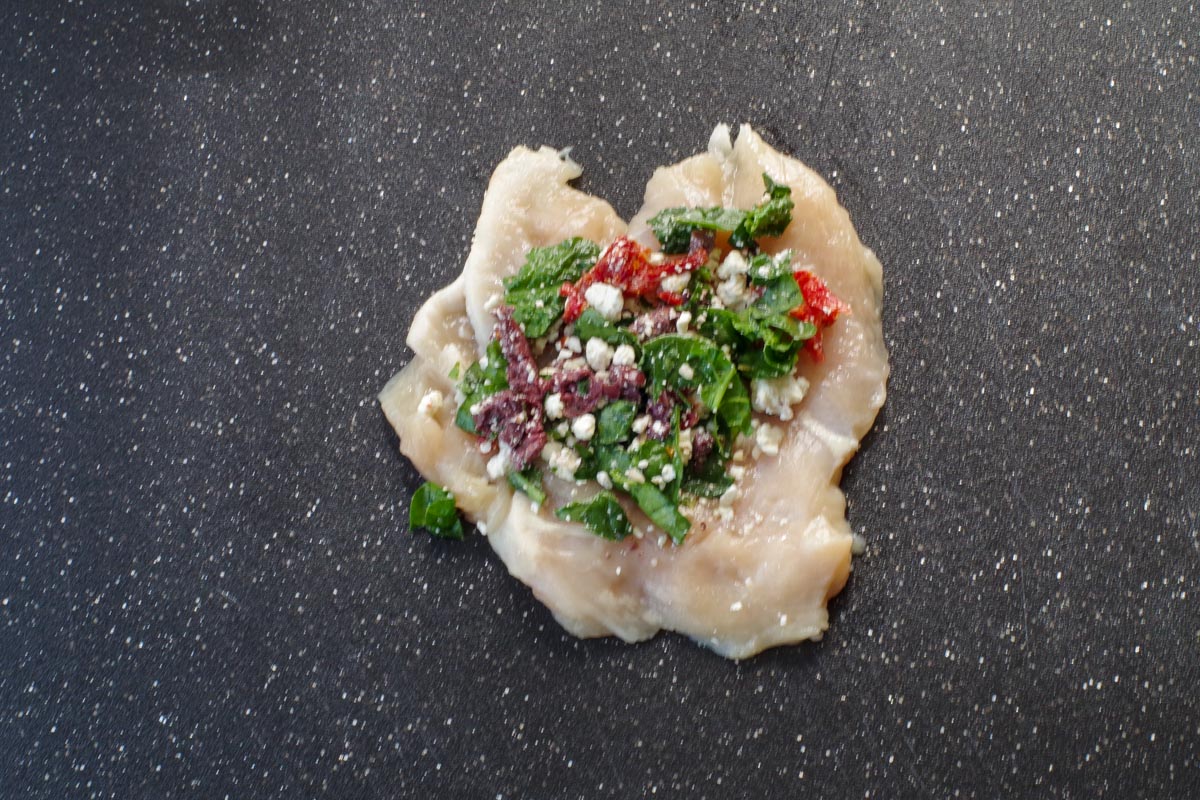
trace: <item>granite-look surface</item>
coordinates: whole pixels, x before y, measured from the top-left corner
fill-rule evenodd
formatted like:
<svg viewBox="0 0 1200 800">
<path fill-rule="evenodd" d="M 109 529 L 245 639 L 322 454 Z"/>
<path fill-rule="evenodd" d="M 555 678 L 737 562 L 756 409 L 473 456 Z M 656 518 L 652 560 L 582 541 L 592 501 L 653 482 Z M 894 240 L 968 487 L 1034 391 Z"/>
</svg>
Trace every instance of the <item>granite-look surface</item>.
<svg viewBox="0 0 1200 800">
<path fill-rule="evenodd" d="M 1200 797 L 1200 263 L 1200 215 L 1200 17 L 1188 3 L 833 3 L 817 12 L 786 3 L 479 3 L 11 0 L 0 9 L 0 790 L 2 798 Z M 375 404 L 375 392 L 410 357 L 402 339 L 422 297 L 458 273 L 491 167 L 516 143 L 574 146 L 587 188 L 632 215 L 651 169 L 702 149 L 715 122 L 746 120 L 829 178 L 886 269 L 886 329 L 894 370 L 885 412 L 844 478 L 852 526 L 868 540 L 825 639 L 734 665 L 672 635 L 638 646 L 570 639 L 478 538 L 456 545 L 406 533 L 406 501 L 418 483 Z"/>
</svg>

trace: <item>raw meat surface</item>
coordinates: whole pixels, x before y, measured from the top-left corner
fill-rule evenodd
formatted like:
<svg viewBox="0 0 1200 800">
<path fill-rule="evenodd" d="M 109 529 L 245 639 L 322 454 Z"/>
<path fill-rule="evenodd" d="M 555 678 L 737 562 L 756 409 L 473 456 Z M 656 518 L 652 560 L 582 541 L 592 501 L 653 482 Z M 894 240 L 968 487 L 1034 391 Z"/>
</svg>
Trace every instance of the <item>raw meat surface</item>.
<svg viewBox="0 0 1200 800">
<path fill-rule="evenodd" d="M 882 269 L 874 254 L 862 245 L 832 189 L 812 170 L 771 148 L 746 124 L 732 143 L 726 125 L 714 130 L 707 152 L 656 171 L 647 186 L 644 205 L 628 227 L 629 235 L 647 245 L 657 244 L 645 220 L 671 205 L 751 207 L 761 199 L 763 171 L 793 188 L 793 221 L 783 236 L 763 243 L 768 252 L 792 248 L 798 265 L 815 273 L 852 309 L 825 332 L 825 361 L 802 361 L 801 373 L 812 386 L 789 423 L 779 455 L 750 459 L 731 521 L 720 519 L 711 501 L 688 510 L 694 526 L 682 546 L 631 537 L 619 543 L 599 538 L 580 525 L 557 520 L 548 506 L 537 510 L 504 482 L 491 482 L 475 440 L 454 426 L 452 401 L 430 414 L 417 411 L 422 398 L 433 389 L 453 399 L 452 366 L 477 361 L 490 337 L 502 279 L 517 272 L 530 248 L 551 245 L 573 235 L 605 245 L 628 230 L 609 204 L 572 189 L 568 183 L 581 169 L 554 150 L 517 148 L 495 169 L 462 275 L 420 308 L 407 338 L 415 359 L 388 383 L 379 398 L 403 450 L 426 478 L 452 490 L 463 513 L 478 524 L 513 575 L 528 585 L 567 630 L 578 636 L 616 635 L 627 641 L 644 640 L 663 628 L 681 632 L 731 658 L 744 658 L 773 646 L 819 637 L 828 625 L 826 602 L 842 588 L 849 574 L 853 538 L 838 483 L 841 473 L 884 402 L 888 365 L 881 324 Z M 552 502 L 564 502 L 574 485 L 547 477 Z"/>
</svg>

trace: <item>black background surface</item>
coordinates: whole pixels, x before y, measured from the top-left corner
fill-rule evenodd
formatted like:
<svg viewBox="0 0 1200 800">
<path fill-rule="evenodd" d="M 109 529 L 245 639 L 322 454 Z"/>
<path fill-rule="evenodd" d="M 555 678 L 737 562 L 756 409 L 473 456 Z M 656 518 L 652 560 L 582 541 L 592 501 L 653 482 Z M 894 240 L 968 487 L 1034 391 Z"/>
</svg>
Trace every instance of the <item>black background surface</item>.
<svg viewBox="0 0 1200 800">
<path fill-rule="evenodd" d="M 1198 12 L 1190 3 L 917 3 L 253 2 L 242 0 L 8 2 L 0 12 L 0 790 L 3 798 L 798 797 L 1195 797 L 1200 795 L 1200 455 L 1200 348 Z M 478 538 L 456 546 L 406 534 L 406 501 L 418 482 L 375 404 L 375 392 L 410 356 L 403 337 L 421 299 L 459 272 L 489 172 L 514 144 L 574 145 L 586 188 L 631 216 L 653 167 L 702 150 L 715 123 L 746 120 L 828 178 L 885 267 L 885 324 L 893 367 L 888 404 L 844 479 L 851 523 L 868 541 L 824 640 L 732 664 L 672 634 L 638 645 L 570 639 Z"/>
</svg>

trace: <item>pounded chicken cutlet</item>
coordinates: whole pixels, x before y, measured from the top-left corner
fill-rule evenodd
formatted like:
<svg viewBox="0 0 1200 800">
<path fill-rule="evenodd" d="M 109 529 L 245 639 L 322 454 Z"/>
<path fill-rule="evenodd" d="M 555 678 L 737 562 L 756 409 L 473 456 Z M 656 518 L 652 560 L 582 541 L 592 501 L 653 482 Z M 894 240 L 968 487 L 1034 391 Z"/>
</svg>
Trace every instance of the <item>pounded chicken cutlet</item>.
<svg viewBox="0 0 1200 800">
<path fill-rule="evenodd" d="M 429 299 L 415 317 L 407 339 L 415 358 L 384 387 L 379 399 L 406 455 L 426 478 L 451 490 L 460 509 L 485 535 L 513 575 L 527 584 L 567 630 L 580 637 L 615 635 L 632 642 L 647 639 L 661 629 L 682 632 L 727 657 L 744 658 L 770 647 L 819 637 L 828 626 L 827 601 L 841 590 L 849 574 L 854 537 L 847 522 L 839 478 L 884 401 L 888 366 L 881 325 L 882 271 L 878 259 L 861 242 L 833 190 L 814 171 L 770 147 L 746 124 L 732 142 L 726 125 L 715 129 L 706 152 L 656 171 L 647 186 L 643 208 L 627 226 L 607 203 L 568 186 L 582 169 L 556 150 L 517 148 L 497 167 L 485 196 L 469 257 L 459 278 Z M 783 235 L 763 243 L 764 252 L 792 251 L 795 263 L 819 277 L 850 310 L 824 332 L 824 360 L 801 359 L 798 369 L 810 388 L 787 422 L 777 456 L 759 451 L 739 464 L 745 470 L 723 507 L 708 500 L 687 509 L 693 527 L 680 545 L 660 537 L 602 539 L 580 524 L 556 518 L 551 506 L 571 499 L 574 482 L 547 475 L 545 487 L 551 499 L 540 505 L 487 474 L 489 455 L 480 451 L 478 439 L 455 425 L 453 368 L 478 361 L 492 337 L 503 280 L 517 273 L 531 248 L 551 246 L 575 236 L 604 246 L 625 235 L 648 247 L 658 244 L 647 220 L 665 208 L 715 206 L 750 208 L 762 197 L 764 172 L 791 189 L 794 215 Z"/>
</svg>

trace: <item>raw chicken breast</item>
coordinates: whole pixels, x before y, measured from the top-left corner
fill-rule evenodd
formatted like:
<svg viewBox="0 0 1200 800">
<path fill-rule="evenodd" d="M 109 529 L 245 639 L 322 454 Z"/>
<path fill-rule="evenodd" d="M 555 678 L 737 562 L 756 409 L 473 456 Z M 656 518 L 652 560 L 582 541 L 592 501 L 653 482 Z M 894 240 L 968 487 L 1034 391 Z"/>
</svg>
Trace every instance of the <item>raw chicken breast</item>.
<svg viewBox="0 0 1200 800">
<path fill-rule="evenodd" d="M 655 172 L 647 187 L 644 206 L 629 226 L 628 234 L 648 246 L 657 244 L 645 221 L 660 209 L 675 206 L 754 206 L 762 196 L 762 172 L 792 187 L 793 221 L 782 238 L 764 241 L 765 250 L 793 249 L 798 264 L 820 276 L 852 310 L 825 331 L 825 361 L 801 360 L 812 387 L 788 424 L 779 454 L 747 460 L 741 497 L 734 502 L 732 519 L 722 519 L 713 500 L 688 509 L 693 526 L 682 546 L 631 537 L 619 542 L 602 539 L 578 524 L 559 521 L 548 506 L 538 510 L 505 483 L 490 482 L 475 440 L 454 426 L 453 383 L 447 376 L 455 363 L 469 364 L 482 354 L 494 322 L 490 309 L 502 291 L 501 280 L 519 270 L 527 250 L 579 235 L 604 245 L 627 231 L 609 205 L 567 186 L 580 168 L 550 148 L 513 150 L 493 174 L 463 275 L 428 301 L 415 318 L 407 340 L 417 355 L 380 393 L 383 409 L 399 436 L 401 449 L 427 478 L 452 490 L 463 513 L 478 524 L 513 575 L 527 584 L 567 630 L 578 636 L 616 635 L 627 641 L 644 640 L 663 628 L 681 632 L 731 658 L 745 658 L 769 647 L 819 637 L 828 625 L 826 602 L 842 588 L 849 574 L 853 537 L 845 517 L 845 499 L 838 487 L 839 476 L 884 401 L 888 364 L 881 326 L 882 270 L 873 253 L 862 245 L 832 189 L 814 171 L 770 148 L 747 124 L 732 143 L 728 126 L 718 126 L 706 152 Z M 547 480 L 547 491 L 561 502 L 570 488 L 557 478 Z M 448 400 L 424 414 L 417 409 L 432 390 Z"/>
</svg>

